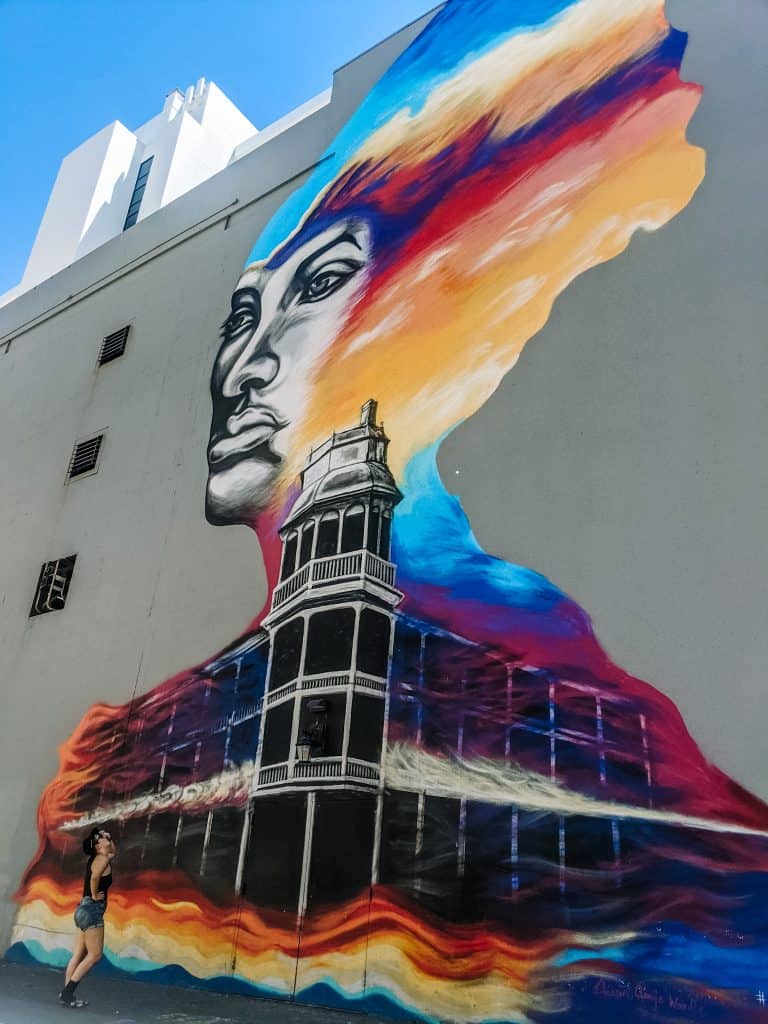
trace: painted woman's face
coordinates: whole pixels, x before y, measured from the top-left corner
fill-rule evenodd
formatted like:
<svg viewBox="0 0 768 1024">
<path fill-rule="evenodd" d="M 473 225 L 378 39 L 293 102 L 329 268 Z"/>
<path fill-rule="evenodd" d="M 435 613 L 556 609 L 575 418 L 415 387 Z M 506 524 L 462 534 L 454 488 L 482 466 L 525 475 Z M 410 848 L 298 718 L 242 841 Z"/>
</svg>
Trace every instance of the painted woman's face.
<svg viewBox="0 0 768 1024">
<path fill-rule="evenodd" d="M 370 260 L 370 233 L 364 221 L 347 217 L 297 248 L 280 266 L 268 270 L 264 263 L 254 264 L 245 270 L 231 299 L 231 310 L 222 328 L 222 341 L 211 375 L 212 418 L 208 454 L 209 474 L 206 495 L 206 517 L 214 524 L 248 522 L 267 504 L 290 449 L 294 426 L 309 403 L 314 371 L 336 336 L 363 285 Z"/>
</svg>

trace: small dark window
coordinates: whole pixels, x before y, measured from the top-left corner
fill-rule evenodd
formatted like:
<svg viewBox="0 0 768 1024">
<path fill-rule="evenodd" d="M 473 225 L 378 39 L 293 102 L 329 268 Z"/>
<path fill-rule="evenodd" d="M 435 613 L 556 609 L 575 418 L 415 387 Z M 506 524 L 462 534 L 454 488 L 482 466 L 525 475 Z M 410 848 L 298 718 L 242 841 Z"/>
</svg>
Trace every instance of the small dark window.
<svg viewBox="0 0 768 1024">
<path fill-rule="evenodd" d="M 283 626 L 275 633 L 269 689 L 273 690 L 296 678 L 299 673 L 299 669 L 304 629 L 304 622 L 303 618 L 296 618 Z"/>
<path fill-rule="evenodd" d="M 381 515 L 381 511 L 378 506 L 370 509 L 369 520 L 369 525 L 367 543 L 368 550 L 378 555 L 379 534 Z"/>
<path fill-rule="evenodd" d="M 349 747 L 348 753 L 350 757 L 375 763 L 379 761 L 383 737 L 384 715 L 384 699 L 356 693 L 352 699 Z"/>
<path fill-rule="evenodd" d="M 287 761 L 289 757 L 294 707 L 294 700 L 288 700 L 268 710 L 265 719 L 264 733 L 261 754 L 261 765 L 266 766 Z"/>
<path fill-rule="evenodd" d="M 315 529 L 314 522 L 305 526 L 302 533 L 300 551 L 299 566 L 302 566 L 308 562 L 312 556 L 312 551 Z"/>
<path fill-rule="evenodd" d="M 230 897 L 237 872 L 240 845 L 244 821 L 244 809 L 225 807 L 215 810 L 212 814 L 209 832 L 209 840 L 201 867 L 201 874 L 204 878 L 202 884 L 207 894 L 217 905 Z M 145 820 L 140 819 L 143 826 Z"/>
<path fill-rule="evenodd" d="M 75 444 L 68 468 L 68 478 L 71 479 L 90 472 L 97 467 L 104 434 L 100 434 Z"/>
<path fill-rule="evenodd" d="M 305 674 L 310 675 L 349 670 L 350 666 L 355 623 L 355 611 L 351 608 L 340 608 L 316 613 L 310 617 L 305 666 Z"/>
<path fill-rule="evenodd" d="M 298 539 L 297 534 L 294 533 L 289 536 L 285 542 L 280 580 L 282 581 L 288 578 L 295 571 Z"/>
<path fill-rule="evenodd" d="M 207 815 L 183 815 L 182 827 L 176 847 L 176 866 L 191 876 L 199 876 L 202 863 L 203 850 L 207 828 Z"/>
<path fill-rule="evenodd" d="M 316 914 L 326 908 L 337 908 L 340 902 L 350 900 L 361 895 L 367 900 L 370 886 L 376 807 L 376 796 L 353 791 L 327 791 L 317 793 L 317 804 L 312 835 L 311 858 L 307 896 L 307 913 Z"/>
<path fill-rule="evenodd" d="M 261 797 L 253 802 L 250 837 L 245 861 L 242 894 L 250 905 L 277 913 L 286 922 L 296 921 L 302 872 L 307 816 L 305 794 L 282 793 L 273 797 Z M 269 913 L 268 920 L 276 919 Z"/>
<path fill-rule="evenodd" d="M 144 848 L 142 852 L 142 865 L 145 870 L 170 870 L 176 837 L 178 833 L 178 821 L 179 817 L 177 813 L 160 813 L 147 818 L 145 827 Z"/>
<path fill-rule="evenodd" d="M 332 556 L 337 554 L 338 547 L 339 525 L 339 517 L 337 512 L 326 512 L 322 517 L 319 524 L 316 551 L 316 557 L 320 558 Z"/>
<path fill-rule="evenodd" d="M 107 363 L 123 355 L 130 327 L 130 324 L 104 337 L 101 348 L 98 361 L 100 366 Z"/>
<path fill-rule="evenodd" d="M 631 792 L 635 801 L 642 800 L 648 785 L 647 772 L 644 763 L 630 758 L 621 759 L 609 757 L 606 766 L 607 780 L 609 785 Z"/>
<path fill-rule="evenodd" d="M 136 223 L 147 181 L 153 160 L 153 157 L 149 157 L 141 163 L 132 195 L 123 230 L 127 229 Z"/>
<path fill-rule="evenodd" d="M 523 886 L 546 883 L 547 877 L 559 872 L 560 851 L 559 832 L 559 822 L 556 816 L 551 814 L 543 814 L 539 811 L 521 811 L 519 815 L 518 832 L 518 860 L 520 868 L 520 881 Z"/>
<path fill-rule="evenodd" d="M 31 616 L 38 615 L 64 608 L 74 568 L 76 554 L 64 558 L 48 562 L 42 566 L 30 614 Z"/>
<path fill-rule="evenodd" d="M 148 177 L 153 159 L 152 156 L 141 163 L 136 181 L 137 187 L 145 184 Z"/>
<path fill-rule="evenodd" d="M 360 671 L 382 677 L 387 677 L 390 637 L 390 620 L 386 615 L 366 608 L 361 612 L 357 657 L 357 666 Z"/>
<path fill-rule="evenodd" d="M 390 557 L 391 520 L 391 513 L 385 511 L 382 517 L 380 534 L 379 553 L 380 557 L 388 560 Z"/>
<path fill-rule="evenodd" d="M 345 513 L 342 533 L 341 552 L 348 552 L 360 550 L 363 546 L 365 510 L 362 505 L 351 506 Z"/>
</svg>

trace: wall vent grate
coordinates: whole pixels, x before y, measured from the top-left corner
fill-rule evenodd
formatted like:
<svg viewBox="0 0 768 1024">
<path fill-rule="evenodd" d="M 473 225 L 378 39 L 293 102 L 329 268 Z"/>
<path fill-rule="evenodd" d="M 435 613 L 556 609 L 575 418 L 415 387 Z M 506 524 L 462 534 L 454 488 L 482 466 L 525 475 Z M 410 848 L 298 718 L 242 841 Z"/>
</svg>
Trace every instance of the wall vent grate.
<svg viewBox="0 0 768 1024">
<path fill-rule="evenodd" d="M 64 608 L 73 572 L 77 555 L 72 555 L 44 563 L 41 569 L 34 598 L 30 612 L 31 617 Z"/>
<path fill-rule="evenodd" d="M 125 350 L 130 324 L 104 337 L 99 356 L 99 366 L 107 363 L 123 355 Z"/>
<path fill-rule="evenodd" d="M 72 479 L 95 470 L 98 464 L 99 456 L 104 435 L 100 434 L 76 443 L 73 450 L 68 469 L 68 478 Z"/>
</svg>

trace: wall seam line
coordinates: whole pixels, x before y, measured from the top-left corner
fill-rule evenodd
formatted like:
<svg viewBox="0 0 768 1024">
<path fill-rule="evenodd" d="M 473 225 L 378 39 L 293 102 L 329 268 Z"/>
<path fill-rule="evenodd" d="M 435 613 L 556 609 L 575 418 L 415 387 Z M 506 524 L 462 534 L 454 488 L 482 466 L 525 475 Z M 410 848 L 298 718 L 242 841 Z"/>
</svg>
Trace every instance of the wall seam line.
<svg viewBox="0 0 768 1024">
<path fill-rule="evenodd" d="M 0 344 L 8 354 L 12 343 L 36 327 L 40 326 L 60 313 L 73 307 L 112 284 L 214 226 L 228 217 L 232 217 L 318 167 L 329 159 L 334 153 L 327 154 L 242 204 L 237 197 L 217 210 L 150 249 L 140 256 L 134 258 L 41 313 L 1 336 Z"/>
</svg>

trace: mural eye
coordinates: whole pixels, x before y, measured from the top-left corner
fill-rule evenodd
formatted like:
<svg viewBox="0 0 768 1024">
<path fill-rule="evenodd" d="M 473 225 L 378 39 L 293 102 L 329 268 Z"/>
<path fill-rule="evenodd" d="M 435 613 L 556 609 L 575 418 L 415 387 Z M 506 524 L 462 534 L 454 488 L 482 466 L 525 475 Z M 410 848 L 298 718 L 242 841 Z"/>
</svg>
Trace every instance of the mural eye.
<svg viewBox="0 0 768 1024">
<path fill-rule="evenodd" d="M 223 325 L 223 333 L 227 335 L 233 335 L 251 327 L 255 323 L 252 311 L 240 309 L 232 312 Z"/>
<path fill-rule="evenodd" d="M 307 303 L 320 301 L 330 296 L 346 283 L 356 272 L 359 268 L 360 264 L 350 261 L 338 261 L 322 267 L 306 280 L 299 297 L 300 303 Z"/>
</svg>

